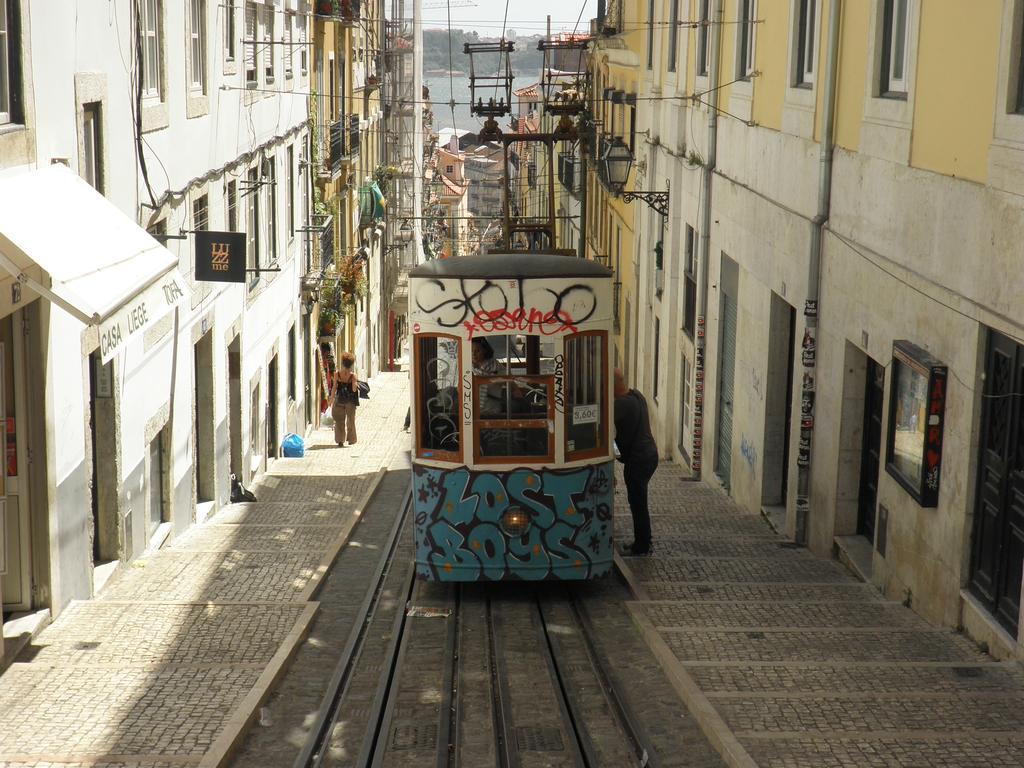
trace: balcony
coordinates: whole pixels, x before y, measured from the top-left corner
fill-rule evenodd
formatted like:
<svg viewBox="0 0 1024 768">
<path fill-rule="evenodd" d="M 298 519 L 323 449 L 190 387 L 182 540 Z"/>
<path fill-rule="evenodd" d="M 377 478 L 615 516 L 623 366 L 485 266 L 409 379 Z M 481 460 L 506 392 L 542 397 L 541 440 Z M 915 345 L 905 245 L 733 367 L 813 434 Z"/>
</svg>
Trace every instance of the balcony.
<svg viewBox="0 0 1024 768">
<path fill-rule="evenodd" d="M 359 123 L 359 116 L 350 116 L 339 119 L 328 126 L 328 142 L 326 160 L 323 167 L 328 169 L 332 178 L 340 174 L 345 165 L 353 163 L 357 158 L 360 146 Z"/>
</svg>

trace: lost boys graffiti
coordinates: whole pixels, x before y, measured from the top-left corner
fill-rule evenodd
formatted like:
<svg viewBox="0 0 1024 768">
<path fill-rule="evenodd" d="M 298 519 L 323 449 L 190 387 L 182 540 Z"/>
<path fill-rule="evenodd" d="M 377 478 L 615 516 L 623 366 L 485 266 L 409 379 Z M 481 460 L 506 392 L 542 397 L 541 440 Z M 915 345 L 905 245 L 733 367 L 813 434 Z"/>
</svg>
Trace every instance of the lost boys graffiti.
<svg viewBox="0 0 1024 768">
<path fill-rule="evenodd" d="M 518 469 L 510 472 L 474 473 L 463 467 L 451 470 L 419 466 L 414 467 L 413 493 L 417 574 L 423 579 L 468 581 L 499 580 L 585 579 L 604 575 L 610 570 L 612 559 L 613 464 L 609 463 L 569 470 Z M 520 536 L 505 534 L 501 524 L 510 510 L 520 512 L 529 517 L 529 525 Z"/>
<path fill-rule="evenodd" d="M 545 281 L 543 286 L 536 280 L 530 281 L 530 291 L 526 290 L 525 279 L 498 281 L 479 279 L 423 280 L 415 290 L 415 306 L 418 311 L 429 316 L 441 328 L 453 329 L 460 328 L 472 339 L 476 334 L 521 333 L 548 336 L 577 332 L 580 325 L 593 317 L 597 309 L 597 298 L 592 287 L 585 284 L 556 280 Z"/>
</svg>

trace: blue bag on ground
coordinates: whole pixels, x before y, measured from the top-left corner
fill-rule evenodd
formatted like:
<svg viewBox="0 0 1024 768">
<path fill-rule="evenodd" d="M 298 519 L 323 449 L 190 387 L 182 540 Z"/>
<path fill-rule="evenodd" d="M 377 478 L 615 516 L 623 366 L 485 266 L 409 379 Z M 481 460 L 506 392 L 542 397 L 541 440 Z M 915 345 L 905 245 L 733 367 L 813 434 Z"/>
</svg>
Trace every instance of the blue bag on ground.
<svg viewBox="0 0 1024 768">
<path fill-rule="evenodd" d="M 284 437 L 282 444 L 282 452 L 285 457 L 296 458 L 304 457 L 304 442 L 301 437 L 294 433 L 290 433 Z"/>
</svg>

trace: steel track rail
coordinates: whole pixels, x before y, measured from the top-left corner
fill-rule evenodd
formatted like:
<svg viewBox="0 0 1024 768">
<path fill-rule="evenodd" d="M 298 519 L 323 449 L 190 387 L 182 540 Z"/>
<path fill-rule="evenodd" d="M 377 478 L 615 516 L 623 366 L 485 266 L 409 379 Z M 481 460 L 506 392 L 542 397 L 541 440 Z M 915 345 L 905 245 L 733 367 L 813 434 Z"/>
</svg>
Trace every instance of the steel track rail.
<svg viewBox="0 0 1024 768">
<path fill-rule="evenodd" d="M 658 762 L 644 745 L 650 743 L 649 737 L 629 705 L 628 700 L 623 694 L 624 686 L 618 676 L 603 663 L 595 642 L 595 630 L 586 609 L 570 590 L 565 590 L 565 598 L 580 630 L 580 634 L 589 662 L 600 685 L 613 716 L 626 736 L 641 768 L 657 768 Z M 579 711 L 578 703 L 562 682 L 563 678 L 560 672 L 558 677 L 565 702 L 571 713 L 574 728 L 579 733 L 584 730 L 578 724 L 583 722 L 583 713 Z M 588 737 L 581 733 L 580 741 L 588 768 L 595 768 L 601 764 Z M 552 660 L 557 671 L 558 659 L 548 632 L 541 599 L 538 595 L 537 606 L 544 626 Z"/>
<path fill-rule="evenodd" d="M 454 589 L 454 608 L 446 639 L 446 665 L 441 706 L 442 717 L 438 743 L 438 753 L 437 768 L 455 768 L 457 764 L 457 747 L 459 714 L 458 705 L 458 692 L 460 684 L 459 672 L 461 655 L 462 607 L 462 584 L 458 584 Z"/>
<path fill-rule="evenodd" d="M 325 748 L 337 719 L 339 709 L 347 691 L 364 645 L 374 615 L 380 603 L 384 587 L 393 566 L 398 543 L 408 518 L 411 505 L 411 486 L 403 498 L 402 507 L 389 533 L 387 543 L 373 574 L 371 585 L 357 614 L 343 651 L 335 667 L 309 736 L 294 763 L 294 768 L 317 768 L 323 763 Z M 404 617 L 404 608 L 400 606 L 398 613 Z"/>
<path fill-rule="evenodd" d="M 504 658 L 504 645 L 500 633 L 502 623 L 499 619 L 496 623 L 493 608 L 493 603 L 490 596 L 486 596 L 486 620 L 491 680 L 492 712 L 498 762 L 498 768 L 519 768 L 519 755 L 514 746 L 514 734 L 511 729 L 510 717 L 511 707 L 507 676 L 504 671 L 504 666 L 500 660 Z"/>
</svg>

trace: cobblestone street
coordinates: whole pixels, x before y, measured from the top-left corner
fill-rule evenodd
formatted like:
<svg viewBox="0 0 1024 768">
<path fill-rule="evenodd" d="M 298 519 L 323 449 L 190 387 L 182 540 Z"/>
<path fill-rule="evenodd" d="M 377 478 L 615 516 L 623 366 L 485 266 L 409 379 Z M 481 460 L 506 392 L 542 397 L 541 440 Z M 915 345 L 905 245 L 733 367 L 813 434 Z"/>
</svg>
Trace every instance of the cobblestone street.
<svg viewBox="0 0 1024 768">
<path fill-rule="evenodd" d="M 1017 662 L 997 663 L 959 633 L 932 627 L 903 605 L 884 600 L 874 587 L 855 580 L 843 566 L 792 547 L 756 516 L 743 513 L 722 491 L 687 481 L 678 466 L 662 464 L 650 485 L 655 548 L 653 557 L 625 561 L 639 599 L 628 606 L 656 655 L 669 670 L 677 690 L 730 765 L 796 768 L 863 768 L 879 766 L 965 768 L 1024 765 L 1024 673 Z M 618 531 L 629 530 L 622 482 L 616 498 Z"/>
<path fill-rule="evenodd" d="M 899 767 L 981 768 L 1024 765 L 1024 673 L 1016 663 L 997 663 L 958 633 L 932 627 L 902 605 L 884 600 L 873 587 L 857 581 L 840 565 L 789 545 L 756 516 L 743 513 L 719 490 L 685 480 L 682 469 L 663 463 L 650 486 L 656 548 L 652 557 L 621 560 L 636 596 L 626 607 L 682 703 L 673 702 L 672 689 L 646 691 L 665 711 L 678 706 L 677 730 L 693 722 L 691 764 L 717 764 L 696 724 L 728 765 L 796 768 Z M 131 768 L 219 764 L 235 746 L 317 616 L 317 604 L 309 599 L 358 516 L 360 502 L 407 443 L 401 428 L 407 403 L 407 375 L 382 373 L 360 411 L 361 440 L 355 447 L 335 448 L 329 427 L 313 434 L 304 459 L 279 459 L 255 488 L 258 503 L 229 505 L 164 548 L 125 567 L 94 601 L 74 603 L 28 647 L 0 680 L 0 765 L 21 768 L 92 766 Z M 235 764 L 275 764 L 297 746 L 275 751 L 267 740 L 296 727 L 282 722 L 283 730 L 261 729 L 235 757 Z M 614 605 L 591 602 L 609 632 L 610 648 L 622 655 L 629 619 L 614 623 Z M 616 523 L 620 542 L 629 538 L 628 508 L 619 482 Z"/>
<path fill-rule="evenodd" d="M 277 459 L 254 489 L 258 503 L 229 505 L 164 548 L 132 563 L 117 574 L 95 600 L 73 603 L 22 652 L 17 661 L 0 678 L 0 765 L 15 768 L 51 766 L 114 766 L 132 768 L 217 764 L 248 721 L 315 617 L 317 606 L 309 597 L 357 519 L 360 502 L 407 440 L 401 428 L 407 405 L 408 374 L 380 374 L 373 382 L 372 396 L 359 409 L 360 440 L 355 446 L 336 448 L 329 426 L 312 433 L 304 459 Z"/>
</svg>

